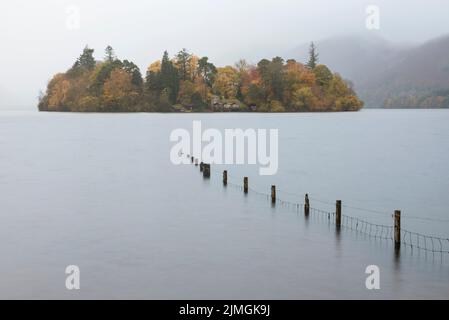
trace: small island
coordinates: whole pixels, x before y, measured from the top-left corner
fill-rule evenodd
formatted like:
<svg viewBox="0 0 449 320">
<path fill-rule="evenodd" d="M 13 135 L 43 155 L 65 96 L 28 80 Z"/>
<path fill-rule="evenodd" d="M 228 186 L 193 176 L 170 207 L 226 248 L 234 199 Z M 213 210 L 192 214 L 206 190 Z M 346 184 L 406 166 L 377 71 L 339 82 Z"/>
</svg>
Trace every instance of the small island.
<svg viewBox="0 0 449 320">
<path fill-rule="evenodd" d="M 308 62 L 303 64 L 291 59 L 286 61 L 279 57 L 261 60 L 257 65 L 251 65 L 242 59 L 233 66 L 217 67 L 206 57 L 198 57 L 184 49 L 171 59 L 166 51 L 161 60 L 151 64 L 148 68 L 144 79 L 137 65 L 130 61 L 117 59 L 112 47 L 106 47 L 104 61 L 96 61 L 93 55 L 94 50 L 86 46 L 82 53 L 70 69 L 64 73 L 58 73 L 49 81 L 46 92 L 40 94 L 38 108 L 41 111 L 76 112 L 323 112 L 358 111 L 364 103 L 358 98 L 350 83 L 324 65 L 318 63 L 318 55 L 312 42 L 310 49 Z"/>
</svg>

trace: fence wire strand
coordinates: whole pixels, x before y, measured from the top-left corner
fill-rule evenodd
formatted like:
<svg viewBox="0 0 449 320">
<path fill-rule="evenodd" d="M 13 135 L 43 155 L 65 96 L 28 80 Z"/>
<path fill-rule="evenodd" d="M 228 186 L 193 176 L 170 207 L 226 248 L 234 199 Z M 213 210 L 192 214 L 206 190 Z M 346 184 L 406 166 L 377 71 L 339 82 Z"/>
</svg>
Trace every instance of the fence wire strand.
<svg viewBox="0 0 449 320">
<path fill-rule="evenodd" d="M 341 227 L 374 239 L 389 241 L 394 242 L 394 226 L 373 223 L 357 217 L 341 214 Z M 411 231 L 401 228 L 400 232 L 401 238 L 401 244 L 412 249 L 421 250 L 427 252 L 445 254 L 449 254 L 449 238 L 445 238 L 428 235 Z M 336 213 L 334 212 L 323 210 L 319 208 L 310 206 L 309 211 L 310 217 L 318 217 L 325 218 L 330 224 L 336 224 Z M 276 204 L 286 207 L 294 209 L 298 212 L 304 210 L 304 203 L 286 200 L 276 197 Z M 238 190 L 243 191 L 242 178 L 228 174 L 228 179 L 227 186 Z M 248 193 L 257 195 L 267 200 L 271 201 L 271 194 L 249 187 L 248 188 Z M 392 214 L 385 212 L 344 205 L 345 208 L 392 216 Z M 334 203 L 308 196 L 310 200 L 329 205 L 336 205 Z M 275 191 L 281 193 L 293 196 L 305 196 L 295 193 L 279 189 Z M 449 221 L 442 219 L 432 219 L 422 218 L 422 220 L 441 221 Z M 409 216 L 405 218 L 417 219 L 420 217 Z M 216 174 L 213 178 L 220 178 Z"/>
</svg>

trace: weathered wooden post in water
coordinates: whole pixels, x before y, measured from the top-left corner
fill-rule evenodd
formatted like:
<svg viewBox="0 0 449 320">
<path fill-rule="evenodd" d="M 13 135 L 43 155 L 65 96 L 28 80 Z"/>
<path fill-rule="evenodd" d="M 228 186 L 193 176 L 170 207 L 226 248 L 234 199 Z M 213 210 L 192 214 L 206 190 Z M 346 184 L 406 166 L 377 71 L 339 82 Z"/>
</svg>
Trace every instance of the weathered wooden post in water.
<svg viewBox="0 0 449 320">
<path fill-rule="evenodd" d="M 395 248 L 396 250 L 400 249 L 401 241 L 401 212 L 400 210 L 396 210 L 394 216 L 394 236 Z"/>
<path fill-rule="evenodd" d="M 194 162 L 194 157 L 192 155 L 191 160 L 192 165 Z"/>
<path fill-rule="evenodd" d="M 248 177 L 244 177 L 243 185 L 244 193 L 247 194 L 248 192 Z"/>
<path fill-rule="evenodd" d="M 337 228 L 340 228 L 341 226 L 341 208 L 342 202 L 341 200 L 337 200 L 336 203 L 336 224 Z"/>
<path fill-rule="evenodd" d="M 228 174 L 227 170 L 224 170 L 223 173 L 223 182 L 224 186 L 227 186 Z"/>
<path fill-rule="evenodd" d="M 271 196 L 272 204 L 275 204 L 276 202 L 276 189 L 275 185 L 272 185 L 271 190 Z"/>
<path fill-rule="evenodd" d="M 203 164 L 203 177 L 206 178 L 210 178 L 210 164 Z"/>
<path fill-rule="evenodd" d="M 310 210 L 310 206 L 308 193 L 307 195 L 306 193 L 305 197 L 304 212 L 305 216 L 309 216 Z"/>
</svg>

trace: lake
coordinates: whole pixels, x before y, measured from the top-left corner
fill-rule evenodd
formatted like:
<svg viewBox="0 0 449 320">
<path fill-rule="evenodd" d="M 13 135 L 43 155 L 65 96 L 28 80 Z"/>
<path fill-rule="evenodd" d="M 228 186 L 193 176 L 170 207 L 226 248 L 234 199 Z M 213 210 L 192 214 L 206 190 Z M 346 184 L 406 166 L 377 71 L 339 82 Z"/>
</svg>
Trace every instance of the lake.
<svg viewBox="0 0 449 320">
<path fill-rule="evenodd" d="M 379 110 L 354 113 L 248 114 L 82 114 L 0 111 L 0 298 L 46 299 L 51 298 L 74 299 L 114 298 L 160 299 L 360 299 L 449 298 L 449 255 L 402 248 L 399 256 L 395 254 L 392 242 L 367 236 L 343 227 L 339 233 L 327 218 L 312 213 L 308 220 L 295 206 L 280 203 L 273 208 L 267 198 L 253 190 L 268 194 L 272 183 L 278 187 L 278 198 L 293 203 L 303 203 L 305 192 L 311 196 L 311 206 L 328 211 L 334 210 L 335 199 L 342 199 L 344 214 L 379 224 L 392 225 L 394 209 L 402 210 L 402 228 L 449 239 L 449 110 Z M 170 161 L 170 132 L 177 128 L 191 129 L 193 120 L 201 120 L 204 128 L 279 128 L 279 170 L 275 176 L 258 176 L 258 166 L 212 166 L 212 179 L 204 180 L 194 165 L 174 166 Z M 68 291 L 65 286 L 65 267 L 76 264 L 81 269 L 81 290 Z M 377 265 L 380 269 L 380 290 L 367 290 L 365 285 L 367 265 Z M 236 186 L 222 187 L 221 176 L 222 170 L 228 170 L 232 184 L 240 185 L 244 176 L 248 176 L 251 190 L 247 196 Z"/>
</svg>

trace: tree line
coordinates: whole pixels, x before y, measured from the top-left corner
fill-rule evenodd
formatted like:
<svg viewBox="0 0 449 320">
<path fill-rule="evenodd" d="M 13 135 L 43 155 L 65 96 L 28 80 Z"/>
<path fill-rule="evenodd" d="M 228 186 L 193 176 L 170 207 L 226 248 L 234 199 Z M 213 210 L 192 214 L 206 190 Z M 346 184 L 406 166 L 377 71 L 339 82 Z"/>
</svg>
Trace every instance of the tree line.
<svg viewBox="0 0 449 320">
<path fill-rule="evenodd" d="M 421 93 L 403 94 L 399 96 L 395 96 L 389 97 L 384 101 L 383 107 L 386 108 L 449 108 L 449 90 L 440 89 L 429 92 L 426 94 Z"/>
<path fill-rule="evenodd" d="M 270 112 L 341 111 L 355 111 L 360 109 L 363 104 L 356 95 L 350 83 L 324 65 L 319 63 L 318 54 L 312 42 L 310 49 L 308 62 L 303 64 L 292 59 L 285 61 L 281 58 L 263 59 L 256 65 L 249 64 L 246 60 L 240 60 L 233 66 L 218 67 L 211 63 L 208 57 L 199 57 L 183 49 L 172 58 L 165 51 L 161 59 L 149 65 L 144 78 L 137 65 L 130 61 L 118 59 L 111 46 L 106 47 L 104 58 L 99 62 L 93 56 L 94 50 L 86 46 L 71 68 L 64 73 L 58 73 L 49 81 L 46 91 L 39 96 L 38 108 L 42 111 L 103 112 L 158 112 L 247 111 Z"/>
</svg>

